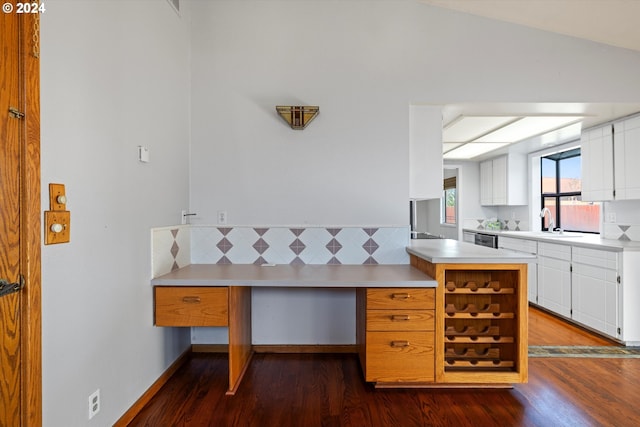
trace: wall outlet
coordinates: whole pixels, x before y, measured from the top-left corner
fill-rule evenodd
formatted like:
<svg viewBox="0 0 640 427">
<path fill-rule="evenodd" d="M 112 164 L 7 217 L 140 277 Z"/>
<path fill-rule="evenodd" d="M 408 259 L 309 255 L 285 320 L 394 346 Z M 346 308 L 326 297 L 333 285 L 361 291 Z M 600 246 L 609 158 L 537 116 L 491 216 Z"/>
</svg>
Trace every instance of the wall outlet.
<svg viewBox="0 0 640 427">
<path fill-rule="evenodd" d="M 100 389 L 98 389 L 88 397 L 88 419 L 90 420 L 91 419 L 99 412 L 100 408 Z"/>
<path fill-rule="evenodd" d="M 181 223 L 182 225 L 187 224 L 187 212 L 186 210 L 182 210 L 181 213 Z"/>
<path fill-rule="evenodd" d="M 218 224 L 226 224 L 227 222 L 227 212 L 225 211 L 218 211 L 217 214 L 217 220 Z"/>
<path fill-rule="evenodd" d="M 607 214 L 607 222 L 612 223 L 616 223 L 616 214 L 615 212 L 611 212 Z"/>
</svg>

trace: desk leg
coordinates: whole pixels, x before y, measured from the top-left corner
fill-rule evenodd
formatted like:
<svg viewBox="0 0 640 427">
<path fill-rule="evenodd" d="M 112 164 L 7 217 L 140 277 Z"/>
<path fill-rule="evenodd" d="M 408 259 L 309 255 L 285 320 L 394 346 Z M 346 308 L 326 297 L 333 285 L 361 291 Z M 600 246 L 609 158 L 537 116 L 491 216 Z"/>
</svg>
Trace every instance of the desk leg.
<svg viewBox="0 0 640 427">
<path fill-rule="evenodd" d="M 234 395 L 249 365 L 253 353 L 251 343 L 252 339 L 251 334 L 251 287 L 230 286 L 229 291 L 229 390 L 225 393 L 228 395 Z"/>
</svg>

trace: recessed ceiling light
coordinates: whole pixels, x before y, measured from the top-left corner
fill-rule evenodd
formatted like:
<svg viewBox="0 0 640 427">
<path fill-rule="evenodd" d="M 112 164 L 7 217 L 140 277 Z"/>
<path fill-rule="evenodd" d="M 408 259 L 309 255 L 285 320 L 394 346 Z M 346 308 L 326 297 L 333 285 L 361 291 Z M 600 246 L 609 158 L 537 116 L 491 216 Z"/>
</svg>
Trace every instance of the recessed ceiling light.
<svg viewBox="0 0 640 427">
<path fill-rule="evenodd" d="M 468 142 L 473 140 L 510 123 L 518 119 L 518 117 L 508 116 L 460 116 L 448 124 L 443 128 L 443 142 Z"/>
<path fill-rule="evenodd" d="M 454 149 L 444 154 L 442 158 L 449 159 L 471 159 L 482 154 L 484 154 L 510 144 L 506 143 L 473 143 L 468 143 Z"/>
<path fill-rule="evenodd" d="M 584 116 L 529 116 L 521 119 L 474 140 L 474 142 L 495 142 L 512 143 L 517 142 L 558 129 L 581 120 Z"/>
</svg>

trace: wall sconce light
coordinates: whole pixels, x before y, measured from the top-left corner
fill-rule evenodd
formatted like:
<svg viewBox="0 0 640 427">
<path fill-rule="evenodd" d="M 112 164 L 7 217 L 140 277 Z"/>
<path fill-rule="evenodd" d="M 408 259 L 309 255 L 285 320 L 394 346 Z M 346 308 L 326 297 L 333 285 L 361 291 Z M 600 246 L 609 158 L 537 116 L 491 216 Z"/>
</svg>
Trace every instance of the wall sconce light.
<svg viewBox="0 0 640 427">
<path fill-rule="evenodd" d="M 279 115 L 290 125 L 292 129 L 303 129 L 316 117 L 319 112 L 319 106 L 276 106 L 276 109 Z"/>
</svg>

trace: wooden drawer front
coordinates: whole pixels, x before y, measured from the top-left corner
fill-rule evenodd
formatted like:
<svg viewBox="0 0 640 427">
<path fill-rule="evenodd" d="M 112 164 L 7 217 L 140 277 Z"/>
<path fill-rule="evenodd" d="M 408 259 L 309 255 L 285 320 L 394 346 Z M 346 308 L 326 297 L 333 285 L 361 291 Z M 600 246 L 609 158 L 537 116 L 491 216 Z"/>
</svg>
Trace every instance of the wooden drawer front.
<svg viewBox="0 0 640 427">
<path fill-rule="evenodd" d="M 367 310 L 367 331 L 433 331 L 435 314 L 434 310 Z"/>
<path fill-rule="evenodd" d="M 228 288 L 224 287 L 155 287 L 155 325 L 160 326 L 228 326 Z"/>
<path fill-rule="evenodd" d="M 385 288 L 375 289 L 369 288 L 367 291 L 367 308 L 370 309 L 435 309 L 435 288 Z"/>
<path fill-rule="evenodd" d="M 432 333 L 412 332 L 366 332 L 367 347 L 366 352 L 366 381 L 373 382 L 433 382 L 435 377 L 434 372 L 434 342 Z"/>
</svg>

